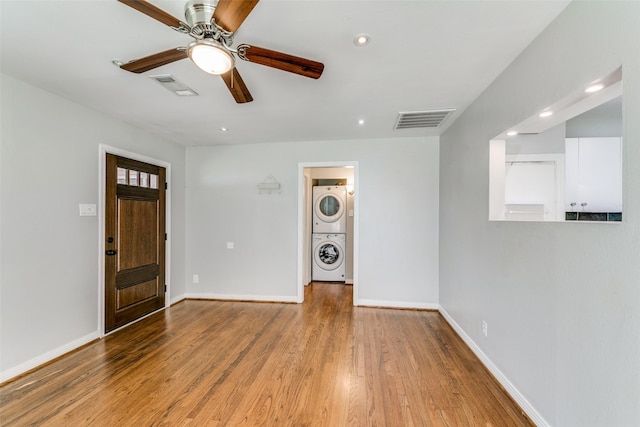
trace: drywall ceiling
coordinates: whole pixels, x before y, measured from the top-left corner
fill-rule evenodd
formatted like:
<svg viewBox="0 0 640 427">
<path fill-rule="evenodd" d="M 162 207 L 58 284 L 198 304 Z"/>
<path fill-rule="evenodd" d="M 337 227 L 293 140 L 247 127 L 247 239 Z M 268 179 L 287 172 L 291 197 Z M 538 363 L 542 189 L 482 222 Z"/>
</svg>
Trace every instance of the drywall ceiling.
<svg viewBox="0 0 640 427">
<path fill-rule="evenodd" d="M 323 62 L 326 68 L 319 81 L 240 60 L 236 65 L 255 100 L 247 104 L 236 104 L 221 78 L 199 71 L 187 58 L 139 75 L 122 70 L 111 63 L 115 59 L 124 62 L 190 43 L 191 39 L 115 0 L 29 1 L 1 1 L 1 72 L 187 146 L 270 142 L 428 136 L 440 134 L 489 84 L 566 6 L 568 1 L 476 1 L 261 0 L 237 32 L 234 44 L 247 43 Z M 437 128 L 393 130 L 398 112 L 438 109 L 453 108 L 457 111 Z M 147 76 L 168 73 L 200 94 L 194 97 L 178 97 Z M 184 1 L 150 1 L 155 5 L 184 21 Z M 371 42 L 365 47 L 354 46 L 353 37 L 361 32 L 371 36 Z"/>
</svg>

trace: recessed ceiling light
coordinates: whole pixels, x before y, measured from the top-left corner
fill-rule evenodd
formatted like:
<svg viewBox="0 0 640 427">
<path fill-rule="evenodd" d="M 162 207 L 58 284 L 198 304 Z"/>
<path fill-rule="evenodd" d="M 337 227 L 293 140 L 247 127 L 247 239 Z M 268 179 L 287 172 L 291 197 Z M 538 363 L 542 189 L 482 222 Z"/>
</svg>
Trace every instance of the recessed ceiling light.
<svg viewBox="0 0 640 427">
<path fill-rule="evenodd" d="M 365 123 L 364 119 L 359 119 L 358 122 L 359 125 L 363 125 Z"/>
<path fill-rule="evenodd" d="M 518 131 L 516 130 L 512 130 L 506 133 L 507 136 L 514 136 L 518 134 Z"/>
<path fill-rule="evenodd" d="M 367 45 L 370 41 L 370 36 L 365 34 L 360 34 L 356 36 L 355 36 L 353 40 L 354 44 L 357 46 L 363 46 Z"/>
<path fill-rule="evenodd" d="M 540 119 L 541 118 L 543 118 L 550 117 L 552 114 L 553 116 L 553 111 L 545 111 L 539 114 Z"/>
<path fill-rule="evenodd" d="M 228 130 L 229 129 L 225 127 L 221 127 L 220 130 L 222 132 L 227 132 Z"/>
<path fill-rule="evenodd" d="M 596 92 L 604 88 L 604 85 L 602 84 L 593 84 L 585 89 L 585 92 L 590 93 Z"/>
</svg>

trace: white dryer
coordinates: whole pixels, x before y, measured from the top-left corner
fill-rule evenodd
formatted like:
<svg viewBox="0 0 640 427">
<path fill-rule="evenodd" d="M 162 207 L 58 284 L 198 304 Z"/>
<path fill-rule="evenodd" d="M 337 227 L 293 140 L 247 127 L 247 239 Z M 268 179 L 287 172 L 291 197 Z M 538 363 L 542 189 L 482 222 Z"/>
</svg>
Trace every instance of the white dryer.
<svg viewBox="0 0 640 427">
<path fill-rule="evenodd" d="M 338 234 L 347 232 L 347 195 L 346 186 L 313 186 L 313 225 L 312 233 L 334 233 Z"/>
<path fill-rule="evenodd" d="M 312 270 L 312 281 L 326 281 L 345 282 L 346 267 L 345 258 L 346 238 L 346 234 L 312 234 L 313 255 Z"/>
</svg>

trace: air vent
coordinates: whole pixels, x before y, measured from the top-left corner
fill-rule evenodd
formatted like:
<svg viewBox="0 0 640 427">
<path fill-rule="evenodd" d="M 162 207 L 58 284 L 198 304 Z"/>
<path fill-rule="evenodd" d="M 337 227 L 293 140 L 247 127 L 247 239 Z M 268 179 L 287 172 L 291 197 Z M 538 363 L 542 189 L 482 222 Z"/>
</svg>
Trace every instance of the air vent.
<svg viewBox="0 0 640 427">
<path fill-rule="evenodd" d="M 435 128 L 440 126 L 443 122 L 455 109 L 443 109 L 441 110 L 429 110 L 423 111 L 401 112 L 399 114 L 394 129 L 425 128 Z"/>
<path fill-rule="evenodd" d="M 152 78 L 153 78 L 160 83 L 165 83 L 163 84 L 170 83 L 174 83 L 175 81 L 175 79 L 170 75 L 161 75 L 157 76 L 152 76 Z"/>
<path fill-rule="evenodd" d="M 168 90 L 179 96 L 197 96 L 198 94 L 194 91 L 182 83 L 178 81 L 171 75 L 167 74 L 163 75 L 154 75 L 149 77 L 156 81 Z"/>
</svg>

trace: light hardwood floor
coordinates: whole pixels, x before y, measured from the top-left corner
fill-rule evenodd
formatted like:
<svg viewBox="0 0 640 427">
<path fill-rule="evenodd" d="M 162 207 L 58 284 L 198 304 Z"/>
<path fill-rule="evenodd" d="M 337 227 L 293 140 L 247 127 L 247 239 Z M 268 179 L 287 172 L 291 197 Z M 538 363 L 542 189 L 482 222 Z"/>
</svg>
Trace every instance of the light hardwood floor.
<svg viewBox="0 0 640 427">
<path fill-rule="evenodd" d="M 0 419 L 2 425 L 75 426 L 236 426 L 527 426 L 532 425 L 468 348 L 437 312 L 352 307 L 352 287 L 338 284 L 315 283 L 306 288 L 304 304 L 256 303 L 188 300 L 147 318 L 47 365 L 0 388 Z"/>
</svg>

